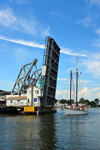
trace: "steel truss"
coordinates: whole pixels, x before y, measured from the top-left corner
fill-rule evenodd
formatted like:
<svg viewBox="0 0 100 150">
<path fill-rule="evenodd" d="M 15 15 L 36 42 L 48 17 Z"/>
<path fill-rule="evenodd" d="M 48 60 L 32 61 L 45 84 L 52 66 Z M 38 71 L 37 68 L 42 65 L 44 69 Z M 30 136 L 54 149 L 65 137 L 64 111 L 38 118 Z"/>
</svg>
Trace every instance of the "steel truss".
<svg viewBox="0 0 100 150">
<path fill-rule="evenodd" d="M 37 63 L 37 59 L 33 59 L 35 60 L 33 61 L 32 62 L 22 66 L 17 78 L 11 93 L 12 95 L 17 94 L 21 95 L 19 94 L 24 93 L 26 93 L 27 86 L 28 88 L 31 84 L 36 85 L 36 84 L 39 79 L 41 75 L 41 69 L 37 70 L 36 63 Z"/>
</svg>

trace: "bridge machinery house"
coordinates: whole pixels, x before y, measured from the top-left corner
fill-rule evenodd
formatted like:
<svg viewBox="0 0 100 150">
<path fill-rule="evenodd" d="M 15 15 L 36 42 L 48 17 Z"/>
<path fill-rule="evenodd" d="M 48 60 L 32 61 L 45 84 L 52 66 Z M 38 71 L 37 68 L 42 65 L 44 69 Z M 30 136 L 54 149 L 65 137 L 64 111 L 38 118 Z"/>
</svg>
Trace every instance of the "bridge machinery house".
<svg viewBox="0 0 100 150">
<path fill-rule="evenodd" d="M 43 91 L 40 87 L 34 86 L 32 85 L 31 87 L 27 88 L 27 94 L 21 94 L 21 96 L 17 95 L 11 95 L 7 96 L 6 105 L 6 107 L 10 107 L 23 108 L 26 106 L 41 107 L 41 101 L 40 103 L 41 98 L 43 95 Z"/>
</svg>

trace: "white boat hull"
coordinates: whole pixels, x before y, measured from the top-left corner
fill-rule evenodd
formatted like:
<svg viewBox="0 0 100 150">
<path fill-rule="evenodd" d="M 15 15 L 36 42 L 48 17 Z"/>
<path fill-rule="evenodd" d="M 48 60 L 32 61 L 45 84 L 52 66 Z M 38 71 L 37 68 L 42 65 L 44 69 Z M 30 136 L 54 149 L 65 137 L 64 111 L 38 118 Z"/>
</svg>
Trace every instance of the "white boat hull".
<svg viewBox="0 0 100 150">
<path fill-rule="evenodd" d="M 81 110 L 75 109 L 65 108 L 64 111 L 66 115 L 71 115 L 71 114 L 73 115 L 76 114 L 74 115 L 78 114 L 76 115 L 81 114 L 85 114 L 89 111 L 87 110 Z"/>
</svg>

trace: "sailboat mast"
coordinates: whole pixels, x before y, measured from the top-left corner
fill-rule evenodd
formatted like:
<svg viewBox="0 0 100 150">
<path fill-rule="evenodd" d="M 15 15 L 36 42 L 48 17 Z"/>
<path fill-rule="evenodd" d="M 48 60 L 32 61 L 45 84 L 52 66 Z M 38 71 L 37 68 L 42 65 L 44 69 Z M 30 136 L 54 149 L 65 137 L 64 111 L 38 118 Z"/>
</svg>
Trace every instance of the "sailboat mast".
<svg viewBox="0 0 100 150">
<path fill-rule="evenodd" d="M 76 106 L 78 106 L 77 99 L 78 101 L 78 57 L 76 57 Z"/>
<path fill-rule="evenodd" d="M 71 96 L 72 84 L 72 69 L 70 72 L 70 107 L 71 105 Z"/>
</svg>

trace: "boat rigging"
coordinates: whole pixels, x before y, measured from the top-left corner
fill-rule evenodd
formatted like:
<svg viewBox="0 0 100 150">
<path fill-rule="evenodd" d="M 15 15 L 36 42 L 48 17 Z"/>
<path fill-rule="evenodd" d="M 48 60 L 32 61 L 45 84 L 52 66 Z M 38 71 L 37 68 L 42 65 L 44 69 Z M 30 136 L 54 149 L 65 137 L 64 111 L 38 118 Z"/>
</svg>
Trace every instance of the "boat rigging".
<svg viewBox="0 0 100 150">
<path fill-rule="evenodd" d="M 72 107 L 71 100 L 72 86 L 72 69 L 70 72 L 70 106 L 66 108 L 64 108 L 65 115 L 66 114 L 86 114 L 88 110 L 88 107 L 84 105 L 83 105 L 80 107 L 78 107 L 78 101 L 77 103 L 78 97 L 78 56 L 76 59 L 76 106 Z"/>
</svg>

